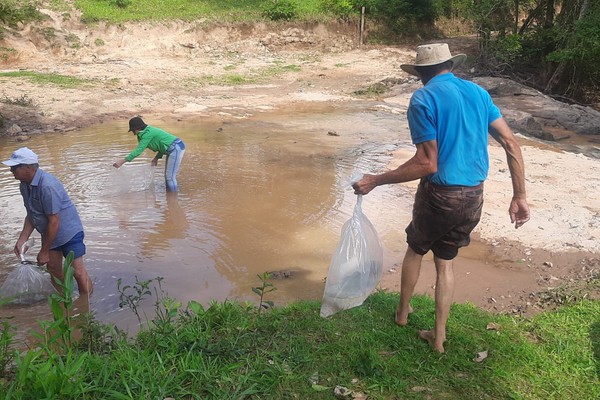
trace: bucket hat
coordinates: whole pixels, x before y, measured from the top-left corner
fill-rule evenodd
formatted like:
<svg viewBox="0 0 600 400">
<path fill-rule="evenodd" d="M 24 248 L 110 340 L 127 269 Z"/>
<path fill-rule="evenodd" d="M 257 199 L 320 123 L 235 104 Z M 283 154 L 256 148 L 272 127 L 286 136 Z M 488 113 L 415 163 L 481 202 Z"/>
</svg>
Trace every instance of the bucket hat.
<svg viewBox="0 0 600 400">
<path fill-rule="evenodd" d="M 7 166 L 15 166 L 21 164 L 38 164 L 38 156 L 33 151 L 26 147 L 22 147 L 14 151 L 11 156 L 9 160 L 3 161 L 2 163 Z"/>
<path fill-rule="evenodd" d="M 452 61 L 453 69 L 459 66 L 466 60 L 467 56 L 464 54 L 458 54 L 453 56 L 450 51 L 447 43 L 436 43 L 423 45 L 417 47 L 415 63 L 411 64 L 403 64 L 400 66 L 402 70 L 412 75 L 418 76 L 418 74 L 415 67 L 422 67 L 438 65 L 448 61 Z"/>
<path fill-rule="evenodd" d="M 147 126 L 142 119 L 143 118 L 138 117 L 134 117 L 129 120 L 129 128 L 128 132 L 132 132 L 136 130 L 142 130 L 146 128 Z"/>
</svg>

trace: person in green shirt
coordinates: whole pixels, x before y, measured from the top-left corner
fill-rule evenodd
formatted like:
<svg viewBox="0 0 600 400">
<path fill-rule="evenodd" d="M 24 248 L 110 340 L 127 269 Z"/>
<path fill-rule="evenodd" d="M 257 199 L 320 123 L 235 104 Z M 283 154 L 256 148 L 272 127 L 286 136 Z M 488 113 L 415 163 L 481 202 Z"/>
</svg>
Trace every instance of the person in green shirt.
<svg viewBox="0 0 600 400">
<path fill-rule="evenodd" d="M 129 155 L 113 164 L 114 168 L 119 168 L 126 162 L 130 162 L 141 154 L 147 148 L 156 152 L 156 156 L 152 160 L 151 165 L 156 166 L 159 160 L 166 154 L 165 175 L 166 187 L 169 192 L 178 192 L 177 176 L 185 150 L 185 144 L 181 139 L 159 128 L 147 125 L 140 117 L 135 117 L 130 119 L 129 124 L 129 132 L 133 132 L 137 139 L 138 145 Z"/>
</svg>

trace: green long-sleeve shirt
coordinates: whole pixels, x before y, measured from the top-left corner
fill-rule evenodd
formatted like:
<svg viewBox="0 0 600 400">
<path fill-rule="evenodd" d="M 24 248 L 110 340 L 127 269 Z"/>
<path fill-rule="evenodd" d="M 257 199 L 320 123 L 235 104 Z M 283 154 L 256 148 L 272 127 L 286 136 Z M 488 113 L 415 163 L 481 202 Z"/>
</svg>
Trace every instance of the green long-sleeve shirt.
<svg viewBox="0 0 600 400">
<path fill-rule="evenodd" d="M 137 133 L 138 146 L 128 155 L 124 158 L 128 163 L 140 155 L 147 148 L 158 153 L 158 158 L 162 158 L 162 156 L 166 154 L 166 152 L 169 147 L 177 137 L 159 128 L 153 127 L 148 125 L 146 128 Z"/>
</svg>

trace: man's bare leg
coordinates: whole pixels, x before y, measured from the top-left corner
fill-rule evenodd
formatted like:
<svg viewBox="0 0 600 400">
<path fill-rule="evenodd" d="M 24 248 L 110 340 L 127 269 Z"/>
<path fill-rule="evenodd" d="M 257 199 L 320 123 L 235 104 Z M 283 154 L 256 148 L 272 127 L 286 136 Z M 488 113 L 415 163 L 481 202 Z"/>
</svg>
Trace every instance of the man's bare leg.
<svg viewBox="0 0 600 400">
<path fill-rule="evenodd" d="M 435 326 L 433 330 L 427 330 L 419 331 L 419 337 L 428 342 L 433 349 L 443 354 L 445 350 L 443 345 L 446 339 L 446 324 L 448 319 L 451 306 L 453 300 L 454 288 L 453 260 L 444 260 L 434 256 L 437 275 L 436 276 L 435 301 Z"/>
<path fill-rule="evenodd" d="M 93 290 L 93 284 L 83 264 L 83 257 L 74 259 L 72 265 L 74 269 L 74 277 L 78 286 L 80 296 L 90 296 Z M 50 258 L 47 266 L 49 273 L 53 276 L 52 281 L 53 284 L 58 291 L 62 290 L 55 281 L 54 277 L 58 278 L 61 281 L 63 281 L 63 256 L 61 251 L 50 251 Z"/>
<path fill-rule="evenodd" d="M 410 300 L 413 294 L 415 286 L 418 280 L 420 273 L 421 264 L 423 256 L 418 254 L 408 247 L 402 264 L 400 300 L 396 312 L 395 320 L 398 325 L 403 326 L 407 325 L 408 321 L 408 316 L 412 311 L 410 304 Z"/>
<path fill-rule="evenodd" d="M 51 281 L 56 290 L 62 293 L 61 289 L 57 282 L 56 282 L 55 278 L 62 282 L 63 280 L 62 257 L 62 253 L 59 251 L 49 251 L 49 261 L 47 265 L 47 269 L 51 276 Z"/>
<path fill-rule="evenodd" d="M 93 290 L 93 284 L 85 268 L 82 256 L 77 258 L 73 260 L 74 277 L 77 282 L 80 296 L 88 296 L 92 294 Z"/>
</svg>

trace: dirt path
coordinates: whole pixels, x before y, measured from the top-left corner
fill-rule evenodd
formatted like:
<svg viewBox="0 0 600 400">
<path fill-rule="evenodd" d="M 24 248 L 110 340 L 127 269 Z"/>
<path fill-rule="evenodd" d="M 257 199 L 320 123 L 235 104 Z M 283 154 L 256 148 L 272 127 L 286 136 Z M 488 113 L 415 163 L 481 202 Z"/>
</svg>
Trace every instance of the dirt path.
<svg viewBox="0 0 600 400">
<path fill-rule="evenodd" d="M 115 119 L 125 120 L 137 114 L 185 120 L 219 118 L 225 121 L 315 102 L 339 103 L 369 101 L 379 101 L 378 109 L 396 113 L 401 121 L 411 93 L 419 84 L 401 71 L 398 65 L 411 59 L 413 48 L 397 46 L 356 46 L 356 32 L 344 27 L 270 28 L 265 26 L 221 27 L 207 30 L 196 24 L 181 23 L 86 27 L 76 22 L 76 14 L 68 22 L 48 11 L 53 18 L 45 23 L 6 36 L 0 47 L 11 50 L 0 68 L 4 71 L 24 70 L 77 78 L 77 82 L 40 83 L 30 78 L 0 77 L 0 112 L 4 122 L 0 134 L 15 136 L 18 141 L 26 141 L 28 136 L 52 131 L 65 132 Z M 511 194 L 510 181 L 503 153 L 498 146 L 490 146 L 491 169 L 486 188 L 486 202 L 483 221 L 475 234 L 490 246 L 476 246 L 467 251 L 457 272 L 457 301 L 471 301 L 485 308 L 499 311 L 527 313 L 545 306 L 538 293 L 571 282 L 586 282 L 598 276 L 600 247 L 600 168 L 598 160 L 540 145 L 522 137 L 527 168 L 528 193 L 533 215 L 532 221 L 517 232 L 510 226 L 506 210 Z M 381 286 L 397 291 L 399 276 L 397 267 L 385 273 Z M 380 96 L 358 96 L 355 92 L 373 89 L 383 82 L 392 90 Z M 430 268 L 424 271 L 420 291 L 432 294 Z M 471 51 L 472 42 L 453 40 L 453 53 Z M 474 270 L 468 259 L 487 260 L 490 270 Z M 503 270 L 518 273 L 519 280 L 507 281 Z M 407 152 L 396 154 L 396 164 L 410 156 Z M 489 282 L 483 286 L 472 282 Z"/>
</svg>

